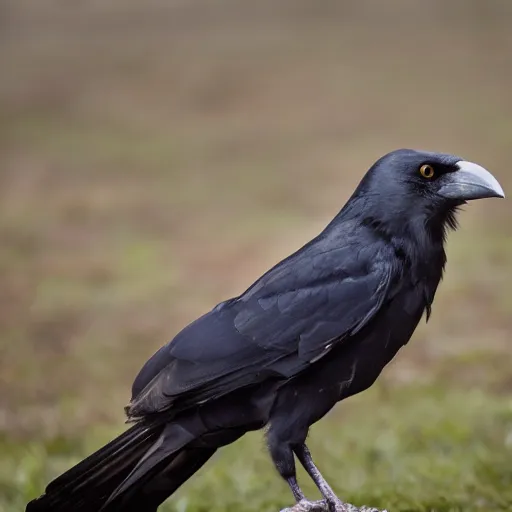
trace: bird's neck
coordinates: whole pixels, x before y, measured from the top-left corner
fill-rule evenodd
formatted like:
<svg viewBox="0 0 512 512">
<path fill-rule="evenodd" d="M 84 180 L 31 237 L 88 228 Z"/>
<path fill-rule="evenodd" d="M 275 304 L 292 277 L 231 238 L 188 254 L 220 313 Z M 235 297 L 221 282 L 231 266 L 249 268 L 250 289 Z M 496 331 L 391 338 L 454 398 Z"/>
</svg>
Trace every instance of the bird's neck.
<svg viewBox="0 0 512 512">
<path fill-rule="evenodd" d="M 383 222 L 379 222 L 367 217 L 362 222 L 378 237 L 385 240 L 393 247 L 395 255 L 400 262 L 402 278 L 408 280 L 422 294 L 427 321 L 430 317 L 434 298 L 439 284 L 442 278 L 446 262 L 446 253 L 444 247 L 446 229 L 453 220 L 449 218 L 430 219 L 426 217 L 417 216 L 413 218 L 404 218 L 398 229 L 396 225 L 387 225 Z"/>
<path fill-rule="evenodd" d="M 431 211 L 420 214 L 411 215 L 404 211 L 399 216 L 394 208 L 383 213 L 376 210 L 366 209 L 364 203 L 358 205 L 356 200 L 346 205 L 326 228 L 326 232 L 347 231 L 341 226 L 349 226 L 349 231 L 361 229 L 372 238 L 384 241 L 394 252 L 401 275 L 400 279 L 411 284 L 423 297 L 427 321 L 430 316 L 432 304 L 439 284 L 443 276 L 446 259 L 444 245 L 447 228 L 456 228 L 455 214 L 456 209 L 441 211 L 434 215 Z"/>
<path fill-rule="evenodd" d="M 456 209 L 452 208 L 435 212 L 429 211 L 411 213 L 412 209 L 401 211 L 394 205 L 388 205 L 380 210 L 373 208 L 365 208 L 365 203 L 358 204 L 358 197 L 349 206 L 342 209 L 331 225 L 335 226 L 347 222 L 356 222 L 372 232 L 377 237 L 389 243 L 394 249 L 397 256 L 405 262 L 415 280 L 429 279 L 436 283 L 441 279 L 446 261 L 446 256 L 444 245 L 447 229 L 456 227 L 455 215 Z"/>
</svg>

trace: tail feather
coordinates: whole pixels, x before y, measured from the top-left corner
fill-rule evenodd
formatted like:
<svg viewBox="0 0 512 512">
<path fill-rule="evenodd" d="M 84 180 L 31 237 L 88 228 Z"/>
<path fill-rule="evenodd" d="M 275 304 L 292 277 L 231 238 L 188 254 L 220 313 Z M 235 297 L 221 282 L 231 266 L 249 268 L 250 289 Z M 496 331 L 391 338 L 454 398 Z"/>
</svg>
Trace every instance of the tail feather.
<svg viewBox="0 0 512 512">
<path fill-rule="evenodd" d="M 196 439 L 200 429 L 204 428 L 202 424 L 197 422 L 196 417 L 193 417 L 192 420 L 167 424 L 158 438 L 151 447 L 138 462 L 134 468 L 118 487 L 111 495 L 107 504 L 115 501 L 120 496 L 126 493 L 127 490 L 133 491 L 141 488 L 164 468 L 169 465 L 185 446 Z M 195 429 L 191 422 L 196 420 Z"/>
<path fill-rule="evenodd" d="M 130 484 L 117 491 L 99 512 L 115 512 L 121 510 L 156 511 L 159 505 L 172 494 L 210 459 L 217 450 L 212 447 L 190 447 L 186 446 L 148 469 L 144 474 L 135 479 L 130 478 Z"/>
<path fill-rule="evenodd" d="M 199 469 L 220 447 L 233 442 L 246 432 L 245 428 L 236 429 L 208 428 L 200 414 L 193 414 L 170 423 L 137 423 L 127 431 L 49 484 L 44 494 L 27 505 L 26 512 L 114 512 L 126 511 L 152 512 Z"/>
<path fill-rule="evenodd" d="M 26 512 L 62 512 L 66 511 L 87 512 L 97 512 L 113 491 L 130 473 L 146 452 L 157 439 L 163 429 L 163 425 L 146 425 L 141 423 L 135 425 L 109 443 L 57 478 L 48 485 L 43 495 L 29 503 L 26 508 Z"/>
<path fill-rule="evenodd" d="M 109 443 L 88 457 L 49 484 L 47 488 L 48 493 L 64 489 L 73 485 L 74 488 L 84 486 L 93 479 L 98 480 L 101 475 L 114 467 L 114 469 L 121 469 L 114 466 L 122 456 L 123 466 L 128 466 L 130 461 L 129 454 L 138 461 L 140 457 L 139 450 L 135 450 L 136 447 L 146 447 L 156 440 L 159 434 L 161 429 L 156 429 L 152 426 L 146 426 L 138 424 L 129 429 Z"/>
</svg>

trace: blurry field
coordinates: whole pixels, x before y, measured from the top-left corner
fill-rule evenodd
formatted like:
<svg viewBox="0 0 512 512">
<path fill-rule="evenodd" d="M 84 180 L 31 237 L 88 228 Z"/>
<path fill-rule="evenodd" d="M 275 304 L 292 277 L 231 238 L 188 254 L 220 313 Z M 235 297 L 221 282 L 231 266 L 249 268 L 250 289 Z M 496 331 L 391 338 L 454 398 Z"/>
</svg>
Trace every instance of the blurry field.
<svg viewBox="0 0 512 512">
<path fill-rule="evenodd" d="M 123 405 L 128 401 L 131 381 L 144 361 L 184 325 L 220 301 L 244 290 L 266 269 L 314 236 L 341 207 L 366 169 L 383 153 L 401 146 L 453 152 L 487 166 L 511 194 L 512 130 L 512 4 L 505 1 L 314 1 L 229 0 L 69 2 L 19 0 L 2 6 L 0 24 L 0 512 L 18 511 L 56 475 L 123 429 Z M 449 237 L 447 275 L 439 291 L 430 323 L 420 329 L 372 390 L 341 405 L 312 430 L 310 444 L 316 460 L 341 497 L 360 505 L 369 504 L 393 511 L 512 511 L 512 353 L 509 338 L 512 326 L 512 228 L 508 201 L 482 201 L 464 208 L 459 231 Z M 259 432 L 222 451 L 162 509 L 179 512 L 276 511 L 291 504 L 291 495 L 272 468 Z M 301 474 L 306 489 L 315 497 L 315 490 Z"/>
</svg>

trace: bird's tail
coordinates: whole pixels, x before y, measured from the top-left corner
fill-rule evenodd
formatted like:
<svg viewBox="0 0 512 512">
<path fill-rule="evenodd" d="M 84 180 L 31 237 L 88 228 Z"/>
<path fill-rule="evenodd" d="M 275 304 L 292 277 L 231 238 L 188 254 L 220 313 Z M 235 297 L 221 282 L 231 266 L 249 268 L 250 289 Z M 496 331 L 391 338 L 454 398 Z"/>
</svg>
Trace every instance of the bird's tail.
<svg viewBox="0 0 512 512">
<path fill-rule="evenodd" d="M 201 433 L 188 428 L 190 426 L 175 422 L 166 424 L 159 423 L 151 424 L 137 423 L 111 442 L 50 483 L 42 496 L 30 502 L 26 508 L 26 512 L 104 512 L 136 510 L 143 512 L 155 511 L 159 505 L 204 464 L 215 453 L 215 448 L 191 446 Z"/>
</svg>

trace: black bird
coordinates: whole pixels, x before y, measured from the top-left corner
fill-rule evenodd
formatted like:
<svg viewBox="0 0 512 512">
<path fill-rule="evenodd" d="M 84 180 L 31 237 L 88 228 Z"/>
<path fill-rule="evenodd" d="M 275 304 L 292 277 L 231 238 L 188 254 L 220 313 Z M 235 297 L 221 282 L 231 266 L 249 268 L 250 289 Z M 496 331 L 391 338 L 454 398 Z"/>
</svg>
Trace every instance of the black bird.
<svg viewBox="0 0 512 512">
<path fill-rule="evenodd" d="M 153 512 L 221 447 L 233 442 L 249 431 L 268 426 L 267 437 L 270 453 L 277 470 L 291 488 L 294 498 L 307 508 L 308 503 L 296 480 L 295 455 L 319 489 L 330 512 L 346 510 L 314 464 L 305 442 L 310 426 L 323 417 L 339 401 L 369 388 L 402 346 L 408 342 L 423 314 L 428 318 L 447 258 L 443 247 L 447 228 L 456 228 L 456 209 L 468 200 L 504 196 L 501 186 L 485 168 L 452 155 L 402 149 L 387 154 L 372 166 L 344 207 L 319 235 L 266 273 L 241 295 L 221 303 L 182 330 L 177 336 L 148 360 L 134 381 L 127 416 L 134 426 L 49 484 L 44 495 L 27 504 L 27 512 L 50 511 L 133 511 Z"/>
</svg>

